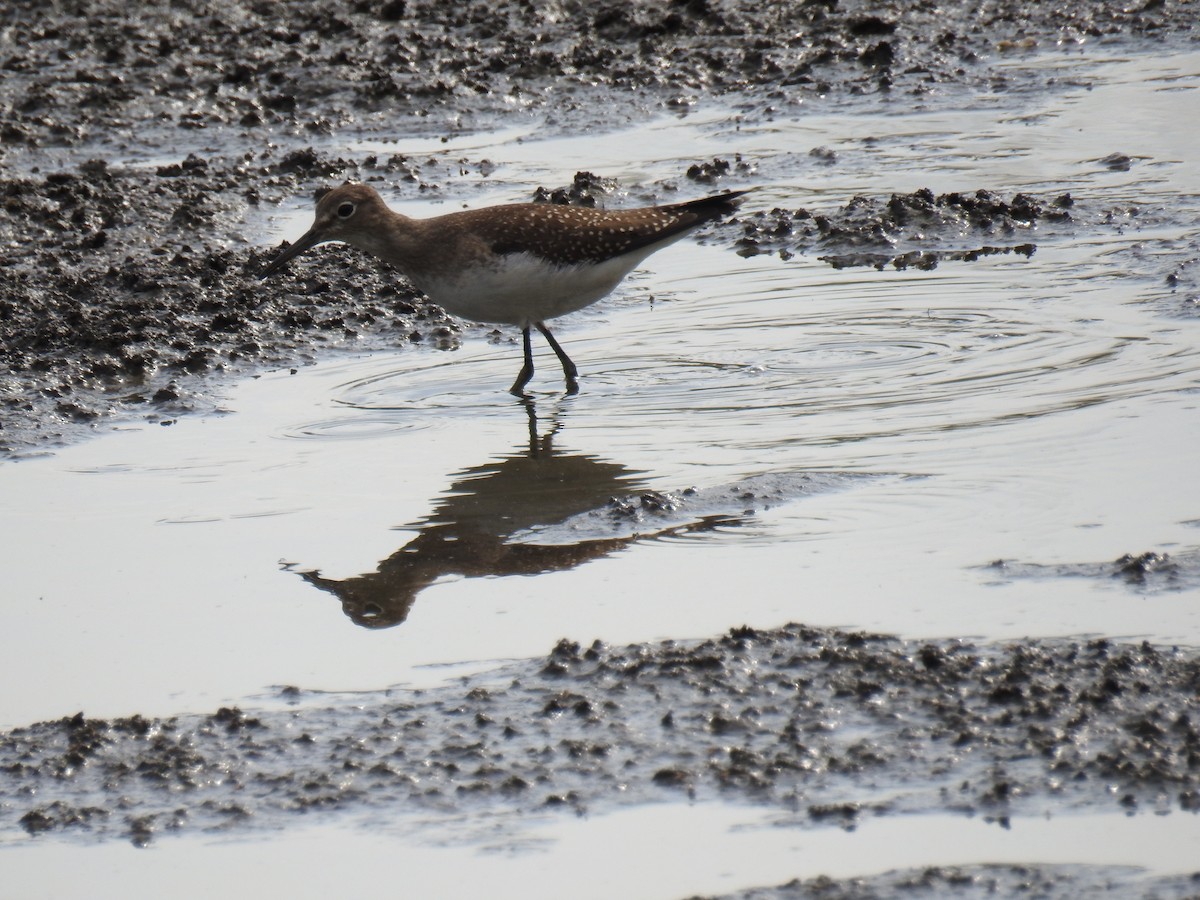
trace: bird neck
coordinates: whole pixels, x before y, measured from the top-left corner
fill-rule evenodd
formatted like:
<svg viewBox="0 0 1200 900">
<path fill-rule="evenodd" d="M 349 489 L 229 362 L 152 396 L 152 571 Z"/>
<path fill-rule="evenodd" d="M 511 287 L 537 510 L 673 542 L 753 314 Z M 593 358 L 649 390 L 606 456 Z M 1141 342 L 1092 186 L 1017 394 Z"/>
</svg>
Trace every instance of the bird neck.
<svg viewBox="0 0 1200 900">
<path fill-rule="evenodd" d="M 385 208 L 367 227 L 357 231 L 349 242 L 383 261 L 404 271 L 410 270 L 422 255 L 421 222 Z"/>
</svg>

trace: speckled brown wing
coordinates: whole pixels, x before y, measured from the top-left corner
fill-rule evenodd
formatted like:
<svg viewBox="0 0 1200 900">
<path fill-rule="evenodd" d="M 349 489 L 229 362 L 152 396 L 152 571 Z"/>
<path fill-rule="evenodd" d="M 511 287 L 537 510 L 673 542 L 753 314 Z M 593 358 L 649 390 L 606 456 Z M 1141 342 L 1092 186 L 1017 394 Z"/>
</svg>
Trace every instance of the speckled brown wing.
<svg viewBox="0 0 1200 900">
<path fill-rule="evenodd" d="M 666 243 L 705 223 L 735 211 L 739 197 L 746 192 L 730 192 L 680 204 L 624 210 L 606 210 L 551 204 L 520 204 L 489 209 L 471 225 L 478 237 L 489 244 L 492 252 L 501 255 L 526 252 L 558 265 L 574 265 L 611 259 Z"/>
</svg>

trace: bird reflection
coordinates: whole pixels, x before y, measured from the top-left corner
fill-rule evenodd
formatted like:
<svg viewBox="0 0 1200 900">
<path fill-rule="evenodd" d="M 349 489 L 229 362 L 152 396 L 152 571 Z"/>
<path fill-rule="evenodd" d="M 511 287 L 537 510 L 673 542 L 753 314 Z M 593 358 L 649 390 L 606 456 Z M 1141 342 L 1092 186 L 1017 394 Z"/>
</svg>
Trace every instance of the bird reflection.
<svg viewBox="0 0 1200 900">
<path fill-rule="evenodd" d="M 338 597 L 347 616 L 362 627 L 385 628 L 404 622 L 419 592 L 444 576 L 476 577 L 542 573 L 570 569 L 592 559 L 603 557 L 647 535 L 629 535 L 589 539 L 571 543 L 538 544 L 510 540 L 514 535 L 542 526 L 557 525 L 570 517 L 605 507 L 611 499 L 643 491 L 640 473 L 587 455 L 558 452 L 553 445 L 561 423 L 540 436 L 534 400 L 523 399 L 529 422 L 529 445 L 502 458 L 467 469 L 459 475 L 431 515 L 414 526 L 419 535 L 379 564 L 377 571 L 341 580 L 324 578 L 317 572 L 300 573 L 309 583 Z M 687 528 L 666 530 L 691 530 L 703 526 L 696 523 Z"/>
</svg>

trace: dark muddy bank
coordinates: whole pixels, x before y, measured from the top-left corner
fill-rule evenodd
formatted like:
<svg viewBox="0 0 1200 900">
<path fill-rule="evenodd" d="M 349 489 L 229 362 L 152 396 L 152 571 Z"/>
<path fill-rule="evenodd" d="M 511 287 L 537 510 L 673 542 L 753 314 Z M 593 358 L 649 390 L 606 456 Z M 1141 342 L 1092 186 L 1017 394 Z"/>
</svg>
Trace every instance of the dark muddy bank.
<svg viewBox="0 0 1200 900">
<path fill-rule="evenodd" d="M 518 118 L 552 131 L 575 132 L 718 99 L 752 121 L 807 103 L 871 95 L 896 110 L 961 92 L 1053 90 L 1054 85 L 1020 80 L 991 64 L 1031 50 L 1192 41 L 1198 25 L 1183 5 L 1099 3 L 1073 10 L 983 4 L 728 2 L 454 5 L 397 1 L 388 3 L 59 4 L 34 14 L 13 3 L 3 9 L 0 153 L 0 453 L 21 452 L 67 440 L 124 414 L 166 422 L 188 410 L 212 408 L 216 376 L 309 361 L 329 346 L 375 347 L 419 343 L 453 347 L 457 326 L 398 281 L 345 249 L 326 248 L 288 277 L 265 287 L 253 279 L 263 255 L 253 248 L 265 209 L 343 179 L 375 179 L 432 192 L 477 188 L 492 168 L 484 159 L 337 158 L 315 149 L 346 139 L 485 130 Z M 1035 231 L 1053 220 L 1059 229 L 1077 227 L 1064 197 L 1010 197 L 1001 185 L 967 185 L 961 198 L 860 198 L 837 210 L 757 211 L 725 234 L 739 252 L 822 253 L 834 265 L 926 266 L 998 252 L 1032 253 Z M 639 203 L 753 181 L 753 167 L 699 159 L 670 184 L 625 186 Z M 975 214 L 983 206 L 996 212 L 985 225 Z M 919 222 L 923 245 L 906 242 Z"/>
<path fill-rule="evenodd" d="M 1200 807 L 1200 658 L 1194 651 L 1096 641 L 1035 641 L 997 646 L 951 641 L 923 643 L 793 625 L 778 631 L 736 629 L 713 641 L 617 647 L 561 642 L 547 657 L 431 690 L 356 695 L 334 705 L 292 687 L 280 692 L 292 710 L 220 710 L 214 715 L 96 720 L 79 715 L 14 730 L 0 736 L 0 822 L 3 828 L 148 842 L 161 833 L 285 828 L 302 812 L 336 811 L 354 817 L 379 810 L 463 817 L 479 811 L 518 817 L 546 808 L 599 813 L 623 805 L 666 799 L 733 800 L 792 813 L 796 827 L 850 827 L 871 817 L 936 811 L 985 816 L 1002 824 L 1010 817 L 1090 811 L 1193 815 Z"/>
<path fill-rule="evenodd" d="M 1153 898 L 1157 900 L 1193 900 L 1200 891 L 1200 873 L 1176 876 L 1157 877 L 1134 867 L 1062 865 L 979 865 L 973 866 L 934 867 L 887 873 L 871 877 L 836 880 L 825 878 L 797 880 L 782 885 L 753 889 L 703 900 L 893 900 L 899 898 L 953 898 L 1037 897 L 1041 900 L 1076 900 L 1081 897 L 1111 896 Z"/>
<path fill-rule="evenodd" d="M 879 91 L 919 97 L 948 89 L 1006 90 L 1006 80 L 988 64 L 1002 54 L 1144 38 L 1160 41 L 1194 36 L 1198 25 L 1188 4 L 1100 2 L 1065 8 L 1037 4 L 954 3 L 750 0 L 682 0 L 650 5 L 620 0 L 601 2 L 450 4 L 404 0 L 380 3 L 292 2 L 129 4 L 102 1 L 61 3 L 32 15 L 15 3 L 3 10 L 6 42 L 3 110 L 5 155 L 35 161 L 37 148 L 98 143 L 140 149 L 178 147 L 190 140 L 259 146 L 351 129 L 394 135 L 419 130 L 488 126 L 517 108 L 546 108 L 569 127 L 586 127 L 626 110 L 689 105 L 709 95 L 732 95 L 750 106 L 796 103 L 810 97 Z"/>
<path fill-rule="evenodd" d="M 10 245 L 9 264 L 0 269 L 0 350 L 5 388 L 0 405 L 0 444 L 9 452 L 67 439 L 117 413 L 139 411 L 149 419 L 167 420 L 188 410 L 213 408 L 212 377 L 311 361 L 323 348 L 412 344 L 453 345 L 457 328 L 443 312 L 366 260 L 337 246 L 324 249 L 318 265 L 264 287 L 255 276 L 256 252 L 228 237 L 253 203 L 265 197 L 277 202 L 298 190 L 303 181 L 346 170 L 339 163 L 302 150 L 272 162 L 188 160 L 156 171 L 88 163 L 76 171 L 11 180 L 1 187 L 10 216 L 3 220 L 4 241 Z"/>
</svg>

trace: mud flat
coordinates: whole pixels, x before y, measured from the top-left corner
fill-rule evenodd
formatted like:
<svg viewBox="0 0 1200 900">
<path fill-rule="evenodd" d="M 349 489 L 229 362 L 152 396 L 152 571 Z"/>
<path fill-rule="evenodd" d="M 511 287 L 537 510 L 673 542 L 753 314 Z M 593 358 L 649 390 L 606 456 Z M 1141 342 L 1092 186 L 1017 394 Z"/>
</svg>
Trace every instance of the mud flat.
<svg viewBox="0 0 1200 900">
<path fill-rule="evenodd" d="M 61 831 L 148 841 L 157 834 L 228 827 L 231 820 L 251 829 L 283 828 L 297 811 L 422 808 L 453 816 L 498 806 L 514 817 L 551 806 L 595 812 L 678 794 L 696 801 L 736 798 L 805 815 L 813 827 L 936 810 L 996 818 L 1089 810 L 1188 814 L 1200 809 L 1200 733 L 1196 722 L 1200 656 L 1191 651 L 1095 641 L 1033 641 L 996 646 L 957 641 L 921 643 L 793 625 L 773 632 L 742 628 L 711 641 L 613 647 L 562 642 L 545 657 L 433 690 L 355 695 L 352 702 L 330 705 L 295 688 L 283 689 L 284 710 L 222 709 L 211 715 L 97 720 L 80 715 L 9 731 L 0 740 L 4 817 L 32 833 Z"/>
</svg>

